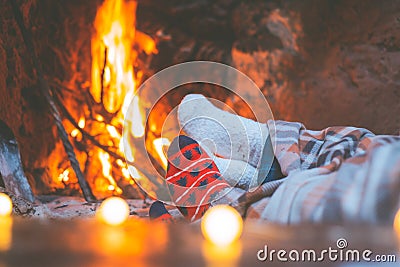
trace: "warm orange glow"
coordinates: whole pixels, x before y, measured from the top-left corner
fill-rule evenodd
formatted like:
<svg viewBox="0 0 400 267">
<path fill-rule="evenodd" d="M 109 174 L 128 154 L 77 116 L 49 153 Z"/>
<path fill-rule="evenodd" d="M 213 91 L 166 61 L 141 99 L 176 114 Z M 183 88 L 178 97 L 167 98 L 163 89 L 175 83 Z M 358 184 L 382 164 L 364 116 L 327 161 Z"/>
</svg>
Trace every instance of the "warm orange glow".
<svg viewBox="0 0 400 267">
<path fill-rule="evenodd" d="M 119 167 L 125 167 L 125 163 L 120 159 L 117 159 L 116 162 Z"/>
<path fill-rule="evenodd" d="M 131 48 L 136 44 L 148 54 L 156 52 L 154 40 L 145 34 L 135 30 L 135 15 L 137 3 L 135 1 L 115 0 L 106 0 L 99 9 L 96 16 L 95 23 L 96 33 L 93 37 L 92 42 L 92 80 L 91 93 L 93 97 L 98 103 L 102 103 L 107 111 L 111 113 L 119 113 L 120 118 L 127 115 L 131 123 L 132 132 L 135 137 L 143 136 L 144 132 L 144 128 L 143 115 L 140 109 L 138 97 L 133 98 L 136 91 L 136 84 L 135 75 L 133 67 L 136 61 L 137 56 L 137 52 Z M 126 114 L 127 109 L 132 100 L 133 104 L 132 114 Z"/>
<path fill-rule="evenodd" d="M 216 245 L 221 246 L 225 246 L 231 244 L 237 240 L 238 240 L 242 233 L 243 226 L 243 222 L 242 218 L 238 212 L 232 207 L 227 205 L 218 205 L 209 209 L 202 218 L 201 227 L 205 239 Z"/>
<path fill-rule="evenodd" d="M 102 170 L 104 177 L 108 179 L 110 183 L 110 184 L 107 189 L 110 191 L 114 191 L 114 189 L 116 193 L 120 194 L 123 192 L 122 191 L 117 185 L 111 173 L 113 173 L 111 171 L 112 167 L 110 161 L 110 157 L 108 153 L 101 151 L 99 153 L 99 158 L 102 164 Z"/>
<path fill-rule="evenodd" d="M 92 39 L 92 80 L 91 93 L 96 102 L 102 103 L 107 111 L 111 113 L 115 113 L 121 108 L 125 95 L 131 90 L 135 89 L 133 65 L 136 59 L 136 52 L 132 49 L 135 38 L 135 22 L 136 2 L 132 1 L 114 0 L 106 0 L 98 10 L 95 20 L 96 33 Z"/>
<path fill-rule="evenodd" d="M 110 125 L 107 125 L 106 128 L 108 131 L 111 137 L 120 139 L 121 137 L 121 136 L 114 126 Z"/>
<path fill-rule="evenodd" d="M 12 242 L 12 229 L 13 221 L 12 217 L 8 216 L 0 218 L 0 227 L 1 231 L 0 238 L 0 252 L 6 252 L 11 248 Z M 0 265 L 1 267 L 1 262 Z"/>
<path fill-rule="evenodd" d="M 82 140 L 82 136 L 80 130 L 75 128 L 71 132 L 71 136 L 77 140 L 77 141 L 81 141 Z M 78 123 L 78 127 L 82 129 L 85 127 L 85 123 L 86 123 L 84 118 L 82 117 L 81 117 Z"/>
<path fill-rule="evenodd" d="M 103 82 L 103 86 L 105 86 L 105 87 L 110 85 L 111 81 L 111 71 L 109 66 L 105 66 L 104 69 L 104 75 Z"/>
<path fill-rule="evenodd" d="M 124 178 L 130 180 L 131 177 L 130 176 L 129 170 L 126 168 L 124 167 L 120 170 L 122 170 L 122 175 L 123 173 Z"/>
<path fill-rule="evenodd" d="M 128 259 L 130 266 L 148 266 L 149 257 L 160 254 L 165 253 L 170 238 L 167 224 L 161 223 L 156 223 L 132 218 L 123 225 L 125 227 L 108 227 L 110 226 L 95 227 L 90 233 L 90 238 L 88 241 L 93 247 L 98 255 L 105 255 L 109 258 L 110 256 L 117 259 Z M 139 264 L 141 260 L 145 260 L 143 264 Z"/>
<path fill-rule="evenodd" d="M 115 117 L 112 120 L 112 125 L 106 125 L 106 129 L 113 141 L 104 139 L 103 143 L 109 145 L 117 145 L 121 156 L 123 153 L 123 139 L 120 132 L 116 129 L 121 129 L 125 118 L 126 118 L 126 124 L 130 130 L 130 134 L 136 137 L 140 137 L 144 135 L 144 117 L 141 109 L 139 96 L 135 96 L 139 75 L 134 73 L 134 67 L 138 54 L 138 52 L 132 48 L 136 47 L 148 54 L 157 52 L 154 40 L 145 34 L 140 32 L 135 29 L 135 16 L 137 3 L 135 1 L 117 0 L 105 0 L 98 10 L 94 24 L 96 31 L 92 39 L 92 83 L 90 91 L 95 101 L 102 104 L 109 113 L 114 113 Z M 110 182 L 108 189 L 115 188 L 116 191 L 120 190 L 116 184 L 112 176 L 112 167 L 108 153 L 101 153 L 100 157 L 103 167 L 103 174 Z M 131 179 L 126 164 L 116 163 L 121 168 L 122 174 L 126 179 Z M 134 163 L 134 149 L 132 146 L 126 153 L 126 157 L 130 163 Z M 100 122 L 104 122 L 104 118 L 100 115 L 96 115 L 96 120 Z M 132 108 L 128 108 L 132 103 Z M 127 113 L 129 109 L 130 114 Z"/>
<path fill-rule="evenodd" d="M 82 130 L 85 126 L 85 119 L 82 117 L 81 117 L 78 123 L 78 125 Z"/>
<path fill-rule="evenodd" d="M 134 96 L 131 103 L 132 107 L 129 111 L 130 111 L 130 114 L 126 113 L 127 114 L 124 114 L 127 121 L 130 126 L 131 131 L 134 137 L 140 137 L 144 135 L 144 124 L 142 121 L 142 114 L 140 110 L 139 100 L 139 96 Z"/>
<path fill-rule="evenodd" d="M 80 132 L 78 129 L 74 129 L 71 133 L 71 136 L 75 138 L 76 137 L 77 137 Z"/>
<path fill-rule="evenodd" d="M 151 124 L 150 126 L 150 130 L 154 132 L 157 130 L 157 126 L 155 124 Z"/>
<path fill-rule="evenodd" d="M 116 188 L 112 185 L 109 185 L 108 188 L 109 191 L 114 191 L 115 189 Z"/>
<path fill-rule="evenodd" d="M 114 194 L 123 194 L 122 190 L 117 183 L 121 179 L 125 179 L 123 185 L 134 184 L 131 175 L 135 178 L 140 178 L 141 172 L 122 161 L 124 153 L 129 164 L 134 164 L 136 149 L 134 143 L 124 147 L 123 141 L 144 136 L 145 130 L 143 102 L 136 93 L 138 85 L 143 77 L 143 72 L 136 68 L 138 64 L 138 55 L 157 53 L 156 44 L 150 36 L 135 30 L 137 2 L 132 0 L 104 0 L 102 4 L 98 9 L 94 23 L 94 31 L 91 41 L 91 74 L 90 93 L 94 101 L 98 103 L 100 108 L 89 110 L 78 114 L 78 123 L 68 130 L 75 143 L 85 145 L 90 138 L 85 138 L 87 133 L 96 139 L 102 146 L 109 147 L 110 151 L 106 149 L 91 148 L 81 153 L 77 153 L 78 160 L 83 168 L 87 168 L 85 172 L 89 181 L 93 181 L 91 185 L 95 195 L 99 194 L 102 197 Z M 74 188 L 75 176 L 71 169 L 67 168 L 57 173 L 54 180 Z M 130 129 L 122 134 L 124 126 Z M 160 154 L 159 160 L 164 161 Z"/>
<path fill-rule="evenodd" d="M 167 167 L 168 162 L 163 148 L 165 146 L 169 147 L 170 143 L 169 139 L 165 138 L 156 138 L 155 140 L 154 138 L 153 144 L 156 150 L 164 168 L 165 170 Z"/>
<path fill-rule="evenodd" d="M 136 41 L 140 47 L 144 50 L 147 55 L 149 55 L 153 53 L 157 53 L 158 52 L 154 41 L 151 37 L 139 31 L 136 31 L 136 35 L 135 37 Z"/>
<path fill-rule="evenodd" d="M 394 221 L 393 225 L 394 229 L 396 232 L 399 239 L 400 239 L 400 210 L 399 210 L 396 215 Z"/>
<path fill-rule="evenodd" d="M 96 118 L 97 121 L 102 122 L 104 121 L 104 117 L 98 114 L 97 114 L 95 118 Z"/>
<path fill-rule="evenodd" d="M 140 179 L 140 175 L 138 171 L 135 167 L 130 165 L 129 167 L 128 165 L 128 169 L 130 173 L 131 175 L 132 173 L 133 178 L 138 179 Z"/>
<path fill-rule="evenodd" d="M 69 181 L 69 173 L 70 173 L 68 169 L 65 170 L 60 174 L 58 178 L 60 180 L 58 181 L 67 182 Z"/>
<path fill-rule="evenodd" d="M 208 267 L 213 267 L 226 266 L 233 267 L 237 266 L 241 257 L 242 251 L 242 245 L 240 240 L 228 245 L 224 246 L 219 246 L 204 240 L 202 246 L 202 253 Z"/>
<path fill-rule="evenodd" d="M 126 221 L 129 216 L 130 210 L 129 211 L 129 206 L 126 201 L 121 198 L 117 197 L 111 197 L 103 201 L 97 212 L 97 214 L 101 220 L 107 224 L 112 225 L 119 225 Z"/>
<path fill-rule="evenodd" d="M 12 201 L 9 196 L 3 193 L 0 193 L 0 220 L 4 217 L 11 215 L 12 211 L 12 206 L 13 208 Z"/>
<path fill-rule="evenodd" d="M 100 151 L 102 152 L 99 152 L 99 157 L 102 163 L 103 167 L 102 171 L 104 176 L 107 177 L 111 176 L 111 165 L 109 161 L 109 157 L 110 158 L 108 153 L 104 152 Z"/>
</svg>

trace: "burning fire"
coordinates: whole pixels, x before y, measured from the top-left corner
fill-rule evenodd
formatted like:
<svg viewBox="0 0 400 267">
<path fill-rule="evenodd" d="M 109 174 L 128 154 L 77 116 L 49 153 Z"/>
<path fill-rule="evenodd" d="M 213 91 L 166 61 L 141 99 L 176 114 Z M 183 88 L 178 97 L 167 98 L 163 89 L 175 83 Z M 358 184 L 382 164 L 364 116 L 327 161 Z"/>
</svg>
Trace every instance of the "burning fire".
<svg viewBox="0 0 400 267">
<path fill-rule="evenodd" d="M 82 129 L 96 137 L 101 145 L 111 148 L 121 158 L 117 159 L 109 153 L 100 149 L 92 149 L 87 156 L 97 161 L 101 166 L 101 172 L 96 174 L 102 177 L 101 181 L 96 178 L 93 190 L 95 194 L 106 193 L 121 194 L 122 190 L 117 184 L 114 173 L 118 172 L 130 185 L 135 184 L 129 173 L 134 174 L 135 178 L 140 178 L 140 172 L 132 164 L 135 160 L 135 152 L 133 147 L 127 151 L 123 151 L 123 139 L 129 136 L 122 136 L 122 129 L 124 125 L 124 118 L 128 118 L 125 124 L 130 131 L 124 131 L 136 138 L 144 136 L 145 130 L 144 116 L 142 112 L 141 101 L 135 94 L 142 75 L 141 71 L 135 69 L 139 53 L 143 52 L 147 55 L 157 52 L 154 40 L 145 34 L 135 29 L 136 12 L 137 2 L 128 0 L 105 0 L 98 10 L 94 23 L 95 31 L 91 39 L 92 56 L 91 79 L 90 93 L 95 101 L 102 106 L 103 111 L 96 114 L 90 114 L 91 118 L 81 117 L 78 123 L 79 129 L 73 129 L 70 133 L 71 137 L 78 141 L 82 140 Z M 156 138 L 153 143 L 154 148 L 161 165 L 166 168 L 166 160 L 162 147 L 169 145 L 169 140 L 164 138 Z M 71 181 L 69 168 L 60 171 L 58 181 L 65 183 Z M 125 155 L 130 164 L 129 166 L 120 159 Z M 134 106 L 128 109 L 129 105 Z"/>
<path fill-rule="evenodd" d="M 165 146 L 169 146 L 170 144 L 170 143 L 169 139 L 165 138 L 156 138 L 158 139 L 154 139 L 153 144 L 161 160 L 161 162 L 165 170 L 167 168 L 167 164 L 168 164 L 166 156 L 164 155 L 163 148 Z"/>
</svg>

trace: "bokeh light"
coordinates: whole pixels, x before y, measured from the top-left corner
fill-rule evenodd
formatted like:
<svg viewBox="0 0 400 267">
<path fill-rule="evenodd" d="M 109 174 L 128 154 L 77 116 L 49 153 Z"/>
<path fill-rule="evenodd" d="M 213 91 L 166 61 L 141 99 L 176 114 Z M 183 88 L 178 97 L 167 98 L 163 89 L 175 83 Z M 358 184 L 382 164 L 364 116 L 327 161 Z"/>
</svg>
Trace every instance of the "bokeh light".
<svg viewBox="0 0 400 267">
<path fill-rule="evenodd" d="M 11 248 L 12 244 L 13 221 L 13 218 L 10 216 L 2 216 L 4 217 L 0 217 L 0 232 L 1 230 L 0 237 L 0 254 L 7 251 Z M 1 263 L 0 266 L 1 267 Z"/>
<path fill-rule="evenodd" d="M 201 226 L 202 232 L 205 239 L 211 242 L 216 245 L 223 246 L 228 245 L 232 243 L 237 240 L 241 236 L 243 227 L 243 221 L 241 216 L 235 209 L 230 206 L 226 205 L 219 205 L 209 209 L 204 215 L 202 219 Z"/>
<path fill-rule="evenodd" d="M 12 202 L 9 196 L 3 193 L 0 193 L 0 216 L 7 216 L 11 215 L 12 211 Z"/>
<path fill-rule="evenodd" d="M 119 225 L 126 221 L 129 216 L 130 210 L 129 211 L 129 206 L 126 201 L 121 198 L 117 197 L 111 197 L 103 201 L 103 202 L 99 208 L 97 214 L 101 220 L 107 224 L 112 225 Z"/>
</svg>

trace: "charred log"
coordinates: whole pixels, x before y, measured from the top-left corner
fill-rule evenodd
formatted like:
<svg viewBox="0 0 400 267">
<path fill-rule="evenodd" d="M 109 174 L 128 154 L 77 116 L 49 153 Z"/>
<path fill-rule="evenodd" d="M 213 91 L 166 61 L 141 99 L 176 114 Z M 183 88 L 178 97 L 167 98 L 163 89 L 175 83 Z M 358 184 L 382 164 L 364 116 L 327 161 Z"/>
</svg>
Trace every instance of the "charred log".
<svg viewBox="0 0 400 267">
<path fill-rule="evenodd" d="M 23 169 L 20 155 L 17 142 L 11 130 L 4 122 L 0 120 L 0 186 L 4 186 L 8 191 L 12 193 L 16 196 L 23 198 L 31 202 L 35 201 L 31 188 L 25 175 Z"/>
</svg>

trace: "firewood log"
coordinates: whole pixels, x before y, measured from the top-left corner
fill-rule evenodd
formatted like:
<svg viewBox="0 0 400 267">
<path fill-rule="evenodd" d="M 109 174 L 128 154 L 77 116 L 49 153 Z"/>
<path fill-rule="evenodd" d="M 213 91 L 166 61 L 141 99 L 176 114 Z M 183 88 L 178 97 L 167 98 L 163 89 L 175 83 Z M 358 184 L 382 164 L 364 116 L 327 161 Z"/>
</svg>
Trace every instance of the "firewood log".
<svg viewBox="0 0 400 267">
<path fill-rule="evenodd" d="M 35 200 L 31 188 L 25 175 L 22 166 L 21 159 L 19 151 L 17 142 L 11 130 L 4 122 L 0 120 L 0 172 L 5 188 L 16 196 L 23 198 L 31 202 Z"/>
</svg>

